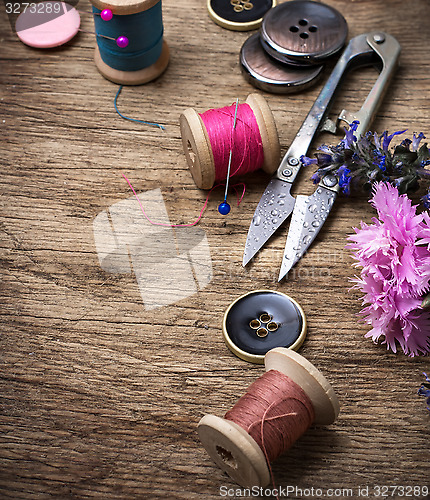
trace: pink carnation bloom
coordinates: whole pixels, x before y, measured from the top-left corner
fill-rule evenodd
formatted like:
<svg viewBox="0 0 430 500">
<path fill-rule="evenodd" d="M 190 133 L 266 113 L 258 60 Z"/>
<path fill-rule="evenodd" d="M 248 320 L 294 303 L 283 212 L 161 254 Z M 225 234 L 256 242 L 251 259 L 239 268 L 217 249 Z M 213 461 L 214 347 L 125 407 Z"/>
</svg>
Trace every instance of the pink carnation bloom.
<svg viewBox="0 0 430 500">
<path fill-rule="evenodd" d="M 371 226 L 361 221 L 361 229 L 354 228 L 356 234 L 349 236 L 350 243 L 346 246 L 353 251 L 353 257 L 357 262 L 353 267 L 362 267 L 361 276 L 352 280 L 357 288 L 364 292 L 363 305 L 367 305 L 361 312 L 365 317 L 365 321 L 373 327 L 366 335 L 376 342 L 382 337 L 387 347 L 395 352 L 397 342 L 406 355 L 413 356 L 430 352 L 430 312 L 421 308 L 423 297 L 430 289 L 430 217 L 428 213 L 418 214 L 407 195 L 400 195 L 397 189 L 389 184 L 381 182 L 374 185 L 374 194 L 371 202 L 378 214 L 378 218 L 373 218 Z"/>
</svg>

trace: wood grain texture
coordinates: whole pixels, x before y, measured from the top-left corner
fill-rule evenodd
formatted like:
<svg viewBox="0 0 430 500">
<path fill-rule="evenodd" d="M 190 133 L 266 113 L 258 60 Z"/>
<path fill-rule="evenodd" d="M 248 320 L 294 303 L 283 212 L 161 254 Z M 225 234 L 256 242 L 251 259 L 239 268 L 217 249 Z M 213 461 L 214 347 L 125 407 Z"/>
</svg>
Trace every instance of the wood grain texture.
<svg viewBox="0 0 430 500">
<path fill-rule="evenodd" d="M 241 268 L 242 253 L 251 216 L 269 178 L 261 171 L 247 179 L 246 199 L 225 218 L 215 210 L 223 194 L 213 194 L 201 225 L 210 243 L 213 277 L 208 287 L 173 305 L 146 311 L 134 275 L 108 273 L 99 266 L 93 235 L 93 221 L 100 212 L 132 195 L 120 172 L 125 172 L 138 192 L 161 188 L 171 222 L 190 222 L 198 213 L 207 194 L 195 188 L 185 162 L 179 128 L 179 114 L 189 106 L 201 112 L 232 104 L 237 96 L 242 103 L 255 89 L 243 81 L 238 64 L 239 48 L 249 34 L 223 30 L 209 19 L 204 0 L 164 0 L 163 7 L 165 34 L 172 57 L 165 75 L 146 86 L 126 88 L 118 101 L 123 114 L 164 124 L 166 132 L 122 120 L 114 112 L 113 99 L 118 87 L 99 76 L 93 61 L 95 38 L 82 32 L 64 47 L 41 52 L 21 44 L 11 29 L 5 11 L 1 7 L 0 140 L 2 167 L 0 207 L 2 275 L 0 285 L 1 321 L 0 350 L 0 498 L 5 499 L 219 499 L 220 486 L 236 487 L 209 459 L 197 439 L 196 424 L 206 412 L 222 416 L 263 370 L 233 356 L 222 341 L 221 318 L 230 301 L 251 290 L 265 288 L 284 291 L 300 302 L 308 317 L 308 336 L 300 351 L 329 378 L 341 402 L 341 413 L 335 425 L 311 429 L 293 448 L 273 465 L 277 485 L 322 488 L 354 488 L 375 485 L 428 485 L 429 413 L 417 392 L 425 371 L 430 372 L 428 357 L 412 359 L 394 354 L 364 338 L 368 326 L 357 322 L 360 294 L 348 291 L 352 260 L 344 249 L 347 234 L 362 220 L 369 222 L 374 213 L 363 198 L 341 199 L 308 255 L 299 264 L 288 281 L 278 285 L 277 276 L 288 227 L 279 232 L 248 269 Z M 430 31 L 423 22 L 430 14 L 427 0 L 326 0 L 346 16 L 351 37 L 377 28 L 393 34 L 402 46 L 401 65 L 372 127 L 378 131 L 408 128 L 409 133 L 423 131 L 429 137 L 430 85 L 428 62 Z M 284 153 L 321 88 L 322 82 L 308 91 L 286 97 L 264 94 L 274 114 Z M 357 109 L 374 81 L 375 72 L 362 71 L 346 81 L 336 109 Z M 295 193 L 308 194 L 314 189 L 306 175 L 301 175 Z M 82 28 L 92 31 L 92 19 L 82 14 Z"/>
</svg>

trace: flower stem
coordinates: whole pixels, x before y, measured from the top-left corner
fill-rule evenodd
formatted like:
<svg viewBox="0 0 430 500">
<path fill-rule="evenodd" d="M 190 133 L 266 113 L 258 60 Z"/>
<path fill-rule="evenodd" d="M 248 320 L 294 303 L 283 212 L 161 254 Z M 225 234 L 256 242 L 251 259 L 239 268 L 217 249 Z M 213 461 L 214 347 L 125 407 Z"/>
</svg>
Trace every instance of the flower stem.
<svg viewBox="0 0 430 500">
<path fill-rule="evenodd" d="M 421 305 L 423 309 L 430 309 L 430 293 L 426 295 L 423 300 L 422 305 Z"/>
</svg>

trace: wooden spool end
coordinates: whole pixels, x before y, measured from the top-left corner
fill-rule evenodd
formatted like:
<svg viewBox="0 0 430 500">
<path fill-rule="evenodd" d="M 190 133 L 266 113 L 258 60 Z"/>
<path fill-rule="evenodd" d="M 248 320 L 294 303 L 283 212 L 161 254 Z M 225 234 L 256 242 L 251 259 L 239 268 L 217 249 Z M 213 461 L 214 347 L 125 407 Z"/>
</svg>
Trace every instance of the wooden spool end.
<svg viewBox="0 0 430 500">
<path fill-rule="evenodd" d="M 123 85 L 138 85 L 150 82 L 160 76 L 167 68 L 169 61 L 169 49 L 167 44 L 164 39 L 161 53 L 158 59 L 154 64 L 136 71 L 124 71 L 113 68 L 106 64 L 102 59 L 98 47 L 96 47 L 94 57 L 96 66 L 100 73 L 107 79 L 115 83 Z M 161 0 L 89 0 L 98 10 L 110 9 L 114 15 L 130 15 L 139 13 L 148 10 Z"/>
<path fill-rule="evenodd" d="M 201 189 L 211 189 L 215 183 L 216 173 L 212 149 L 208 134 L 201 118 L 197 112 L 193 109 L 189 108 L 182 113 L 179 120 L 184 151 L 188 165 L 196 186 Z M 262 168 L 265 172 L 271 174 L 275 171 L 279 164 L 280 156 L 280 148 L 279 139 L 274 119 L 270 109 L 265 99 L 258 94 L 250 94 L 245 102 L 251 107 L 257 122 L 261 137 L 264 154 L 264 162 Z"/>
<path fill-rule="evenodd" d="M 124 71 L 115 69 L 110 67 L 102 60 L 98 47 L 96 47 L 94 57 L 96 66 L 100 73 L 107 79 L 115 83 L 125 85 L 139 85 L 150 82 L 162 74 L 167 68 L 169 61 L 169 51 L 167 43 L 164 40 L 161 55 L 155 63 L 143 69 L 135 71 Z"/>
<path fill-rule="evenodd" d="M 258 128 L 260 132 L 264 154 L 264 161 L 262 169 L 269 174 L 273 174 L 279 165 L 280 159 L 280 147 L 279 138 L 274 118 L 272 112 L 265 99 L 259 94 L 250 94 L 245 101 L 251 108 L 257 121 Z"/>
<path fill-rule="evenodd" d="M 99 10 L 110 9 L 114 15 L 130 15 L 142 12 L 149 9 L 158 3 L 161 0 L 90 0 L 91 4 Z"/>
<path fill-rule="evenodd" d="M 235 481 L 242 486 L 248 488 L 253 486 L 264 487 L 268 485 L 270 481 L 270 474 L 264 454 L 253 438 L 243 429 L 235 423 L 213 415 L 205 415 L 200 421 L 198 425 L 198 433 L 202 444 L 213 461 Z"/>
<path fill-rule="evenodd" d="M 315 418 L 314 423 L 324 425 L 333 423 L 336 419 L 339 413 L 339 403 L 336 395 L 331 385 L 321 372 L 311 363 L 298 353 L 289 349 L 280 347 L 273 349 L 266 354 L 265 359 L 265 365 L 266 371 L 273 370 L 277 370 L 290 378 L 303 389 L 311 401 L 315 412 Z"/>
<path fill-rule="evenodd" d="M 233 422 L 213 415 L 205 415 L 198 424 L 198 433 L 203 446 L 215 463 L 240 485 L 247 488 L 254 486 L 265 487 L 270 483 L 270 472 L 263 452 L 253 438 L 243 429 Z M 315 424 L 329 424 L 334 422 L 339 412 L 339 405 L 338 400 L 331 385 L 318 369 L 298 353 L 287 348 L 275 348 L 268 352 L 265 357 L 266 371 L 276 370 L 286 375 L 303 389 L 311 401 L 315 412 Z"/>
<path fill-rule="evenodd" d="M 196 186 L 201 189 L 209 189 L 214 186 L 215 178 L 215 165 L 212 150 L 207 132 L 202 120 L 198 113 L 192 108 L 187 108 L 180 116 L 179 120 L 183 147 L 187 163 Z"/>
</svg>

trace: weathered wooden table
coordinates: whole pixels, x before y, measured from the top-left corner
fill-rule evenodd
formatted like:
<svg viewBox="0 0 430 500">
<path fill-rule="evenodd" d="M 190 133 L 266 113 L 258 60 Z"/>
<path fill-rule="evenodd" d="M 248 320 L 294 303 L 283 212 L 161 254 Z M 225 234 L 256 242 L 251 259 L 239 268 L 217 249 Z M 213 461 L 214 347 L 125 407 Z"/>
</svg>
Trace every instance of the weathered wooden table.
<svg viewBox="0 0 430 500">
<path fill-rule="evenodd" d="M 127 175 L 139 193 L 159 189 L 171 223 L 194 221 L 207 194 L 195 188 L 187 167 L 181 141 L 178 117 L 189 106 L 200 112 L 225 106 L 255 91 L 241 76 L 237 53 L 248 34 L 224 30 L 210 20 L 203 0 L 165 0 L 163 7 L 165 34 L 171 53 L 170 67 L 161 78 L 144 86 L 125 88 L 118 101 L 125 115 L 165 124 L 165 132 L 121 119 L 114 111 L 113 100 L 118 87 L 100 76 L 93 63 L 94 37 L 83 32 L 61 49 L 41 51 L 24 46 L 11 30 L 5 10 L 1 8 L 1 101 L 0 125 L 2 172 L 0 207 L 2 276 L 0 286 L 1 313 L 0 428 L 0 497 L 14 499 L 80 498 L 121 499 L 153 498 L 216 499 L 227 488 L 238 488 L 207 456 L 197 437 L 196 424 L 206 412 L 222 416 L 264 369 L 240 360 L 227 350 L 221 334 L 222 315 L 231 301 L 249 291 L 264 288 L 286 292 L 300 302 L 308 317 L 308 336 L 300 351 L 328 377 L 340 398 L 341 412 L 335 425 L 311 429 L 272 466 L 277 485 L 298 487 L 289 498 L 318 498 L 316 490 L 357 499 L 359 488 L 369 487 L 369 498 L 377 494 L 377 486 L 428 486 L 430 412 L 416 392 L 430 366 L 428 358 L 409 358 L 400 353 L 394 354 L 364 338 L 369 326 L 359 322 L 360 294 L 350 289 L 349 279 L 357 272 L 344 246 L 352 228 L 376 215 L 365 198 L 341 198 L 313 247 L 288 280 L 278 284 L 277 275 L 288 226 L 278 233 L 247 269 L 240 264 L 251 215 L 269 179 L 262 171 L 246 178 L 246 197 L 226 218 L 216 212 L 223 190 L 214 191 L 199 227 L 210 248 L 208 280 L 195 293 L 162 307 L 148 307 L 152 289 L 141 290 L 132 264 L 101 268 L 94 240 L 94 223 L 96 216 L 133 195 L 120 173 Z M 372 129 L 430 133 L 429 4 L 426 0 L 327 1 L 343 13 L 349 24 L 349 37 L 377 29 L 394 35 L 402 46 L 401 65 L 374 122 Z M 321 88 L 322 81 L 305 92 L 287 96 L 265 94 L 276 121 L 284 153 Z M 348 78 L 336 109 L 358 108 L 377 74 L 367 69 Z M 295 192 L 309 195 L 314 189 L 306 174 L 301 176 Z M 93 30 L 92 16 L 82 14 L 82 29 Z M 401 499 L 411 490 L 389 489 L 388 496 Z M 170 289 L 184 276 L 173 268 Z M 181 229 L 174 230 L 172 238 L 181 239 Z M 127 239 L 126 221 L 121 234 Z"/>
</svg>

